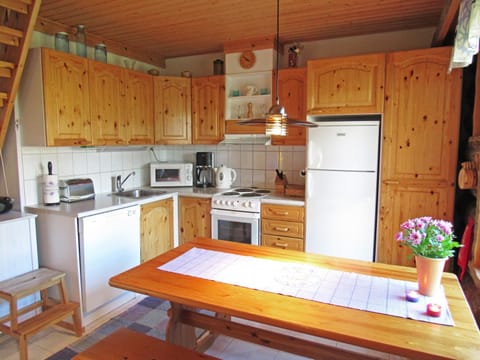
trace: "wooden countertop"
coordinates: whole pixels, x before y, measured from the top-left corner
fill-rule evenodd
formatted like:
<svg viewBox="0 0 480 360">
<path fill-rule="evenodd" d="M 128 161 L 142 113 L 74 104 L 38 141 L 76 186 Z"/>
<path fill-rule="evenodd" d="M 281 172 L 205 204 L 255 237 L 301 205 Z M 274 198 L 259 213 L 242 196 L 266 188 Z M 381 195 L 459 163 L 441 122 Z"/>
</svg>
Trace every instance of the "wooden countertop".
<svg viewBox="0 0 480 360">
<path fill-rule="evenodd" d="M 164 299 L 190 307 L 204 309 L 307 334 L 389 353 L 413 358 L 432 359 L 477 359 L 480 352 L 480 333 L 455 274 L 444 273 L 442 282 L 455 326 L 445 326 L 320 303 L 288 296 L 245 288 L 158 270 L 157 267 L 167 262 L 194 247 L 238 254 L 292 262 L 308 263 L 337 270 L 412 281 L 416 281 L 416 272 L 413 268 L 329 257 L 292 251 L 288 251 L 266 247 L 259 247 L 209 239 L 196 239 L 112 278 L 109 283 L 113 286 Z"/>
</svg>

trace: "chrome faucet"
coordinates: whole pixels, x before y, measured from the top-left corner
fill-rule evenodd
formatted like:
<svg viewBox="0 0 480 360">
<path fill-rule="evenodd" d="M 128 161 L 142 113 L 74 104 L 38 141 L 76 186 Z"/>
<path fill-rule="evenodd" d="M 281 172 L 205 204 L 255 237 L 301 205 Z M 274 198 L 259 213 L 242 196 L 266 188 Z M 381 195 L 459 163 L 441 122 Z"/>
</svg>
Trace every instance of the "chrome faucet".
<svg viewBox="0 0 480 360">
<path fill-rule="evenodd" d="M 135 171 L 133 171 L 129 173 L 123 181 L 122 182 L 121 175 L 117 175 L 116 180 L 116 187 L 118 192 L 123 192 L 124 190 L 123 185 L 131 175 L 135 176 Z"/>
</svg>

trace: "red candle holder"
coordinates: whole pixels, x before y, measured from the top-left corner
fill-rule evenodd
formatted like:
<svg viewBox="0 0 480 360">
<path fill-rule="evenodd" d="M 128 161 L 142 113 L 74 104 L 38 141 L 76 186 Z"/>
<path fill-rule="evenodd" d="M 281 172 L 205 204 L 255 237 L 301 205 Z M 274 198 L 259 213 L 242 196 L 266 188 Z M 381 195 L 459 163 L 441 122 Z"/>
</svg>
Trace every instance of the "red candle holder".
<svg viewBox="0 0 480 360">
<path fill-rule="evenodd" d="M 431 303 L 427 305 L 427 315 L 434 317 L 440 317 L 442 311 L 442 307 L 439 304 Z"/>
</svg>

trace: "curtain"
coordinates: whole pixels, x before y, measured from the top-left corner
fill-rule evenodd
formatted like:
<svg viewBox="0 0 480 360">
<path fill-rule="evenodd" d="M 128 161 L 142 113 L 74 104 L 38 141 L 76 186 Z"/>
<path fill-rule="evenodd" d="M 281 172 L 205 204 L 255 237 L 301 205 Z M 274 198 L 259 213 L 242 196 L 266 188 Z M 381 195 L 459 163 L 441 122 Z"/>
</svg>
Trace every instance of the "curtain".
<svg viewBox="0 0 480 360">
<path fill-rule="evenodd" d="M 462 0 L 460 6 L 454 46 L 449 69 L 467 67 L 472 63 L 473 57 L 479 50 L 480 24 L 480 0 Z"/>
</svg>

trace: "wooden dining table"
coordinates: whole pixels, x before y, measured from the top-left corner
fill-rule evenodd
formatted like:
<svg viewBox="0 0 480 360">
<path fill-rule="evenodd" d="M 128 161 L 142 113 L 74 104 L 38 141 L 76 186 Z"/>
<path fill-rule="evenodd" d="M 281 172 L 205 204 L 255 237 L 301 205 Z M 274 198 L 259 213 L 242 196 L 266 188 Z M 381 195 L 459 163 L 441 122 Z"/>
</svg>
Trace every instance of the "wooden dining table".
<svg viewBox="0 0 480 360">
<path fill-rule="evenodd" d="M 416 272 L 414 268 L 338 258 L 261 246 L 254 246 L 204 238 L 197 238 L 138 266 L 112 277 L 109 282 L 111 286 L 170 301 L 169 322 L 166 335 L 167 341 L 200 351 L 205 351 L 217 335 L 221 334 L 266 346 L 312 358 L 345 359 L 389 358 L 384 354 L 393 354 L 414 359 L 480 359 L 480 332 L 456 276 L 451 273 L 443 273 L 442 283 L 454 326 L 448 326 L 323 303 L 286 295 L 243 287 L 157 269 L 193 248 L 203 249 L 300 264 L 306 264 L 354 273 L 416 282 Z M 205 330 L 199 337 L 194 328 L 200 328 Z"/>
</svg>

